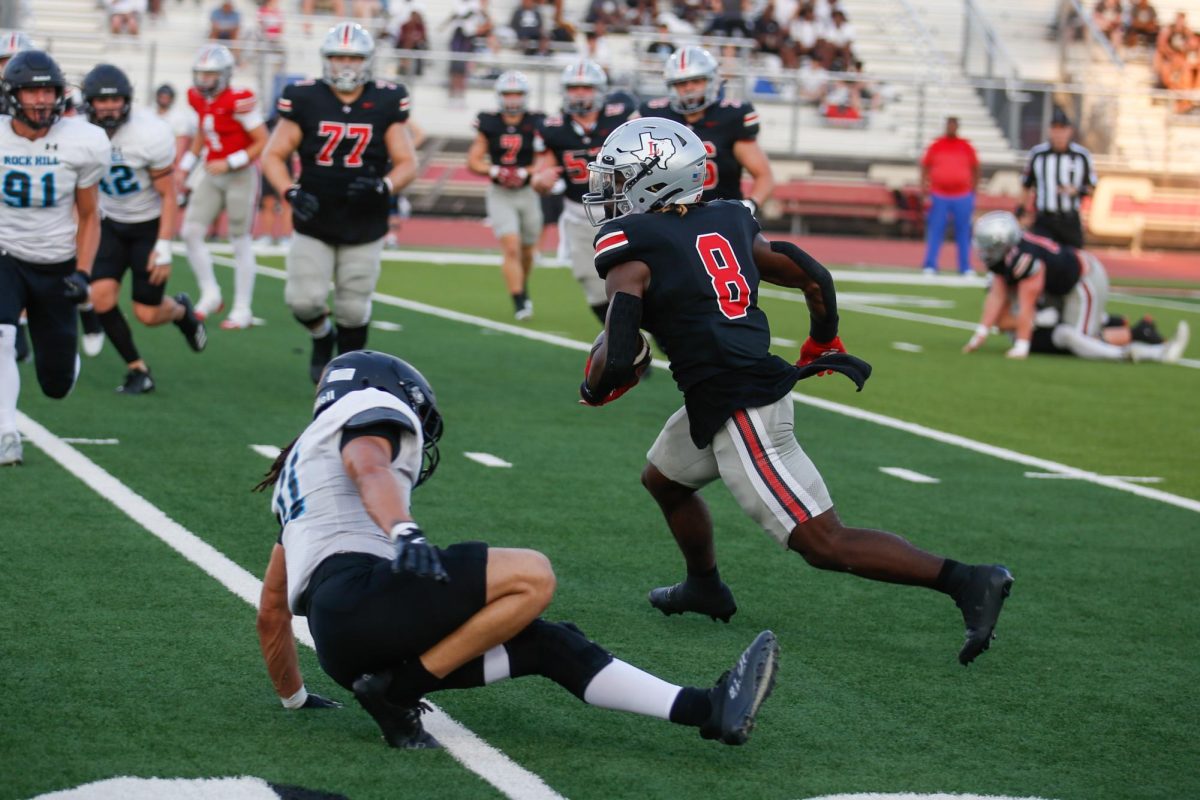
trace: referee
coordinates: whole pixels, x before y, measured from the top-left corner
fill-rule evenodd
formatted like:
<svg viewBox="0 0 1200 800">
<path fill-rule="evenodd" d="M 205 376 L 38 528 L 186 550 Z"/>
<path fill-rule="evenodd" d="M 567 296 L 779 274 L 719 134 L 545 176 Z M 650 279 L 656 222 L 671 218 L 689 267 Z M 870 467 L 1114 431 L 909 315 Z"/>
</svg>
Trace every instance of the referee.
<svg viewBox="0 0 1200 800">
<path fill-rule="evenodd" d="M 1036 213 L 1031 232 L 1076 248 L 1083 247 L 1083 232 L 1080 214 L 1080 204 L 1083 197 L 1092 193 L 1097 180 L 1091 154 L 1086 148 L 1072 141 L 1073 129 L 1070 119 L 1062 109 L 1055 107 L 1051 120 L 1048 140 L 1031 149 L 1023 177 L 1024 193 L 1015 213 L 1019 219 L 1024 215 L 1032 196 Z"/>
</svg>

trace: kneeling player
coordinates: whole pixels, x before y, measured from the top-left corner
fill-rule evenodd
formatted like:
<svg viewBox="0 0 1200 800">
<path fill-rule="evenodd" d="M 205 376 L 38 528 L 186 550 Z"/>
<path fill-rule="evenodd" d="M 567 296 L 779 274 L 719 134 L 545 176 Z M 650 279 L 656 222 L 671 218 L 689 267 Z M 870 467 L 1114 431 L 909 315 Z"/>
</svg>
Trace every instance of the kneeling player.
<svg viewBox="0 0 1200 800">
<path fill-rule="evenodd" d="M 135 346 L 130 329 L 117 303 L 120 282 L 126 270 L 131 271 L 134 315 L 148 327 L 172 322 L 180 328 L 192 350 L 199 352 L 206 346 L 206 329 L 194 313 L 188 296 L 182 292 L 173 299 L 163 297 L 172 265 L 170 241 L 178 212 L 173 180 L 175 141 L 169 126 L 150 111 L 132 106 L 132 86 L 122 69 L 102 63 L 86 74 L 82 86 L 84 111 L 89 121 L 105 130 L 112 144 L 112 163 L 100 183 L 102 220 L 100 244 L 92 276 L 92 301 L 105 332 L 127 365 L 127 375 L 117 391 L 131 396 L 152 391 L 155 385 L 148 366 Z"/>
</svg>

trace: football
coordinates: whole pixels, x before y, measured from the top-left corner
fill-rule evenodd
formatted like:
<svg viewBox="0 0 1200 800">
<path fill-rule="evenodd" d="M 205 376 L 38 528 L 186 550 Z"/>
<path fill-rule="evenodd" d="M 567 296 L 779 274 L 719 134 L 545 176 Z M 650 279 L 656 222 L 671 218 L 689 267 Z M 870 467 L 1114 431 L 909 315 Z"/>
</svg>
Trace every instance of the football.
<svg viewBox="0 0 1200 800">
<path fill-rule="evenodd" d="M 634 360 L 634 372 L 638 378 L 642 377 L 649 368 L 652 361 L 652 353 L 644 333 L 639 332 L 640 345 L 637 355 Z M 602 352 L 605 342 L 605 331 L 601 330 L 594 341 L 589 354 L 589 363 L 596 363 L 598 357 L 606 356 L 606 349 Z"/>
</svg>

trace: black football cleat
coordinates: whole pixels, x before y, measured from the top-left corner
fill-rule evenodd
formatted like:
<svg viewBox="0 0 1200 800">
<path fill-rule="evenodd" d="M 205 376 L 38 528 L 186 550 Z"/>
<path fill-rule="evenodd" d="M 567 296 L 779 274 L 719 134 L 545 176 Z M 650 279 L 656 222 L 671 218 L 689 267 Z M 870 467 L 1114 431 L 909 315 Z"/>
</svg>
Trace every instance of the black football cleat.
<svg viewBox="0 0 1200 800">
<path fill-rule="evenodd" d="M 715 591 L 699 588 L 688 579 L 672 586 L 655 588 L 650 591 L 648 597 L 650 604 L 666 615 L 680 614 L 690 612 L 709 615 L 714 621 L 718 619 L 726 623 L 738 611 L 731 590 L 721 581 Z"/>
<path fill-rule="evenodd" d="M 768 630 L 760 633 L 741 655 L 733 668 L 722 675 L 710 692 L 712 711 L 708 720 L 700 728 L 701 738 L 717 740 L 728 745 L 741 745 L 745 743 L 754 727 L 758 710 L 773 690 L 776 680 L 779 648 L 775 635 Z"/>
<path fill-rule="evenodd" d="M 972 566 L 972 576 L 957 599 L 956 604 L 962 612 L 966 628 L 965 641 L 958 655 L 959 662 L 965 666 L 989 648 L 994 635 L 994 629 L 1005 600 L 1010 594 L 1014 578 L 1007 568 L 1001 565 Z"/>
<path fill-rule="evenodd" d="M 206 328 L 204 322 L 196 313 L 193 305 L 187 293 L 180 293 L 174 297 L 175 302 L 184 308 L 184 316 L 173 322 L 182 332 L 190 348 L 197 353 L 205 349 L 207 342 Z"/>
<path fill-rule="evenodd" d="M 1162 344 L 1165 340 L 1161 333 L 1150 316 L 1144 316 L 1141 320 L 1130 327 L 1130 334 L 1133 341 L 1151 344 Z"/>
<path fill-rule="evenodd" d="M 313 338 L 313 347 L 310 362 L 310 378 L 314 384 L 319 384 L 325 367 L 332 358 L 336 340 L 336 328 L 332 328 L 325 336 Z"/>
<path fill-rule="evenodd" d="M 149 371 L 132 369 L 127 372 L 123 384 L 116 388 L 116 392 L 125 395 L 140 395 L 152 392 L 155 388 L 155 383 Z"/>
<path fill-rule="evenodd" d="M 379 726 L 386 742 L 393 748 L 406 749 L 441 749 L 440 743 L 424 729 L 420 719 L 421 714 L 432 709 L 420 700 L 411 705 L 404 705 L 388 699 L 387 692 L 392 680 L 391 672 L 366 674 L 355 681 L 352 686 L 357 701 L 369 713 Z"/>
</svg>

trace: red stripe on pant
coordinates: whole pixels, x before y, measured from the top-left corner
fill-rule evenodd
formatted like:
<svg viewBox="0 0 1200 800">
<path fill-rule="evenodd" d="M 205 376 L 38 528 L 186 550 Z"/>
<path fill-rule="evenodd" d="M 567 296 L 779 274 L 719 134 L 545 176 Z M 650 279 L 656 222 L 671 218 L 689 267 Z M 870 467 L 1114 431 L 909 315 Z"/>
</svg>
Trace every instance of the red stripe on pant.
<svg viewBox="0 0 1200 800">
<path fill-rule="evenodd" d="M 789 514 L 797 524 L 807 521 L 812 517 L 809 511 L 782 478 L 769 458 L 757 433 L 752 424 L 748 414 L 745 410 L 737 410 L 733 415 L 734 422 L 753 460 L 756 471 L 776 500 Z"/>
</svg>

